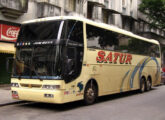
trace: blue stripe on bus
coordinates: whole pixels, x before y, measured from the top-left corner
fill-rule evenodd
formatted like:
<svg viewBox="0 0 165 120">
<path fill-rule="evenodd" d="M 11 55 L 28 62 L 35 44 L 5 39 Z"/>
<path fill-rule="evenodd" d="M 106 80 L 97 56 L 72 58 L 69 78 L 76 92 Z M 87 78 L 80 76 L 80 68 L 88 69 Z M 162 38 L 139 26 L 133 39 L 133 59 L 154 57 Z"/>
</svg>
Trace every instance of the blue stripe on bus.
<svg viewBox="0 0 165 120">
<path fill-rule="evenodd" d="M 130 88 L 134 88 L 133 87 L 134 78 L 139 68 L 139 83 L 140 85 L 140 80 L 142 76 L 142 72 L 147 63 L 151 61 L 151 60 L 155 61 L 155 62 L 157 66 L 157 72 L 155 78 L 156 76 L 156 80 L 158 80 L 159 75 L 160 71 L 160 67 L 158 62 L 156 58 L 154 57 L 147 57 L 147 59 L 146 57 L 141 65 L 139 64 L 142 62 L 138 63 L 138 66 L 137 64 L 133 71 L 131 75 L 130 82 Z"/>
<path fill-rule="evenodd" d="M 120 88 L 120 92 L 124 91 L 123 90 L 123 88 L 122 88 L 125 80 L 128 75 L 130 71 L 130 69 L 124 76 L 122 80 L 122 83 Z"/>
<path fill-rule="evenodd" d="M 134 69 L 131 75 L 130 84 L 131 88 L 133 88 L 133 84 L 134 78 L 137 72 L 140 67 L 140 63 L 138 63 Z"/>
</svg>

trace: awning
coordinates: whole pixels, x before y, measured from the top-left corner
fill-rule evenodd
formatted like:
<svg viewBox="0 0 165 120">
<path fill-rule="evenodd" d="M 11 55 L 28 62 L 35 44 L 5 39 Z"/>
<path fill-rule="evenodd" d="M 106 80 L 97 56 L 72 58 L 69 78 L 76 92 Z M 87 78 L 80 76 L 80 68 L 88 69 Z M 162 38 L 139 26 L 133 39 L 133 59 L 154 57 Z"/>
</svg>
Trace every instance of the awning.
<svg viewBox="0 0 165 120">
<path fill-rule="evenodd" d="M 104 4 L 99 2 L 100 1 L 94 0 L 88 0 L 88 3 L 91 4 L 95 5 L 99 7 L 105 7 L 105 5 Z"/>
<path fill-rule="evenodd" d="M 102 9 L 108 12 L 116 14 L 122 14 L 116 10 L 104 7 Z"/>
<path fill-rule="evenodd" d="M 15 50 L 14 43 L 1 43 L 0 41 L 0 53 L 14 54 L 15 52 Z"/>
</svg>

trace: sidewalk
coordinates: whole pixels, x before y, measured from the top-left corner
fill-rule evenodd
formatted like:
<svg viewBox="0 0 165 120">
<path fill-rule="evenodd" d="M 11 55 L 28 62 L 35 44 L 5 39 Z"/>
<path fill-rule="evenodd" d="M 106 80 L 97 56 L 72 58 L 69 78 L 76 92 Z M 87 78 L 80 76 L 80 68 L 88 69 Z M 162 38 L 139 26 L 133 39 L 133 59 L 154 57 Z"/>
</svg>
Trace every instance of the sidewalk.
<svg viewBox="0 0 165 120">
<path fill-rule="evenodd" d="M 12 97 L 10 89 L 10 85 L 3 85 L 5 86 L 0 85 L 0 107 L 3 106 L 7 105 L 16 104 L 21 102 L 23 101 L 17 100 L 12 99 Z"/>
</svg>

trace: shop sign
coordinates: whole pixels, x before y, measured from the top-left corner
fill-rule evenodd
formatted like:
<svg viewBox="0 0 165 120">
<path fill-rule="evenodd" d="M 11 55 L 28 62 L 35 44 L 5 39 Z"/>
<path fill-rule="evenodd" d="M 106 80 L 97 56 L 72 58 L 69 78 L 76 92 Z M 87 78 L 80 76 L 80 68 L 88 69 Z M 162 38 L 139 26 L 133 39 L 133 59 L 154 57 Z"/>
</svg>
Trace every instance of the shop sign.
<svg viewBox="0 0 165 120">
<path fill-rule="evenodd" d="M 0 39 L 1 41 L 16 42 L 20 28 L 21 27 L 15 26 L 13 26 L 4 24 L 0 24 Z"/>
</svg>

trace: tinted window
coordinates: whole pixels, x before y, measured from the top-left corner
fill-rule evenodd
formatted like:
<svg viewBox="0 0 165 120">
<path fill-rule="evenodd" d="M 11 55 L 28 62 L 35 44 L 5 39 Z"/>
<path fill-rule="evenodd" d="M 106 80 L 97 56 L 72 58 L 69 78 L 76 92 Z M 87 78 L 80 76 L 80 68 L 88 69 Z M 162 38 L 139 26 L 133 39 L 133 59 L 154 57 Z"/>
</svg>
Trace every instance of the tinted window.
<svg viewBox="0 0 165 120">
<path fill-rule="evenodd" d="M 87 45 L 89 48 L 93 48 L 100 49 L 116 51 L 121 52 L 136 54 L 149 56 L 156 57 L 160 57 L 159 48 L 159 46 L 155 44 L 151 43 L 145 41 L 130 37 L 125 35 L 110 31 L 100 28 L 91 25 L 87 25 Z"/>
<path fill-rule="evenodd" d="M 68 65 L 69 62 L 69 67 L 67 66 L 66 65 L 65 69 L 67 72 L 64 73 L 67 73 L 64 78 L 66 83 L 70 82 L 79 76 L 81 72 L 83 57 L 84 48 L 83 45 L 84 41 L 83 32 L 83 23 L 79 21 L 71 20 L 65 20 L 64 23 L 63 29 L 61 37 L 65 42 L 66 40 L 65 51 L 64 56 L 66 56 L 65 61 Z"/>
<path fill-rule="evenodd" d="M 69 20 L 70 21 L 65 21 L 62 34 L 62 39 L 67 39 L 73 42 L 83 43 L 83 23 L 79 21 Z"/>
<path fill-rule="evenodd" d="M 87 37 L 88 43 L 87 41 L 88 47 L 90 47 L 95 48 L 111 50 L 115 50 L 115 48 L 119 43 L 117 42 L 119 42 L 117 38 L 117 34 L 112 32 L 113 31 L 108 31 L 104 29 L 99 28 L 89 25 L 87 25 Z"/>
<path fill-rule="evenodd" d="M 21 76 L 24 78 L 40 78 L 49 79 L 53 79 L 52 75 L 53 76 L 61 76 L 62 72 L 62 62 L 61 52 L 63 49 L 61 46 L 59 47 L 54 46 L 50 45 L 46 45 L 48 46 L 43 46 L 31 47 L 17 48 L 16 54 L 16 58 L 14 66 L 14 71 L 13 76 L 16 77 Z"/>
<path fill-rule="evenodd" d="M 156 57 L 160 57 L 159 50 L 159 46 L 155 44 L 151 43 L 141 40 L 134 38 L 129 37 L 124 35 L 119 35 L 121 36 L 117 39 L 119 39 L 119 43 L 118 48 L 117 50 L 123 52 L 128 52 L 133 54 L 137 54 L 149 56 Z"/>
<path fill-rule="evenodd" d="M 19 36 L 18 37 L 18 42 L 32 41 L 43 40 L 53 39 L 57 39 L 57 35 L 58 35 L 59 28 L 61 21 L 53 21 L 49 22 L 42 22 L 34 23 L 26 24 L 22 25 Z"/>
</svg>

